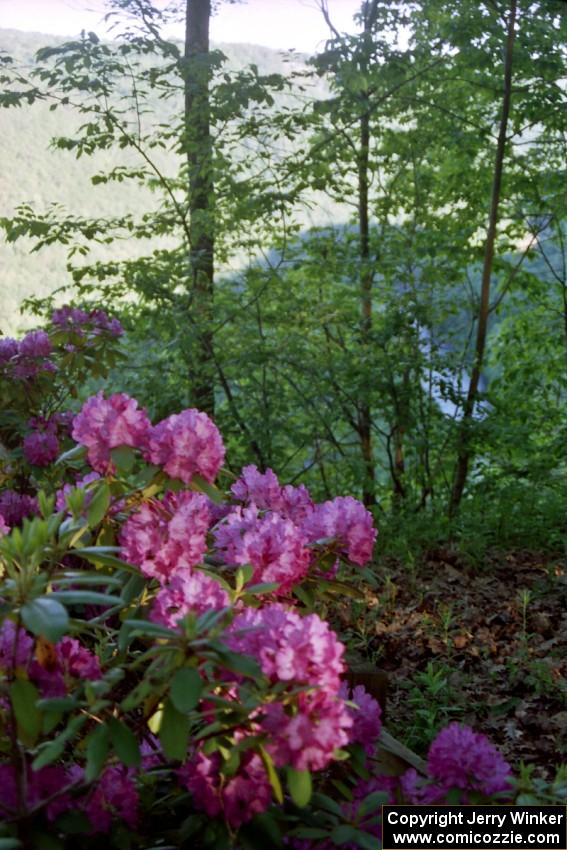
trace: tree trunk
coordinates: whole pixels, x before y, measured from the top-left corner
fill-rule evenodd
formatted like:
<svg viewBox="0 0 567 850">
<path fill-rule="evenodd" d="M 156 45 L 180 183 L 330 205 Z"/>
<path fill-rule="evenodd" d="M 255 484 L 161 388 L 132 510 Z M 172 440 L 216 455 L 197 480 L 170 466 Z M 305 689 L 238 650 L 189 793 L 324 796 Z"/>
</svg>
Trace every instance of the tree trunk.
<svg viewBox="0 0 567 850">
<path fill-rule="evenodd" d="M 210 125 L 209 78 L 209 27 L 211 11 L 211 0 L 187 0 L 186 15 L 184 92 L 185 96 L 185 147 L 188 168 L 189 218 L 190 243 L 189 248 L 189 304 L 191 332 L 195 334 L 194 343 L 191 347 L 192 356 L 188 367 L 191 393 L 191 403 L 209 414 L 214 414 L 214 372 L 213 341 L 211 328 L 213 308 L 214 282 L 214 191 L 212 164 L 212 141 Z"/>
<path fill-rule="evenodd" d="M 360 146 L 358 154 L 358 210 L 360 273 L 359 281 L 360 291 L 361 321 L 360 326 L 363 357 L 367 361 L 366 355 L 371 345 L 372 317 L 372 293 L 373 273 L 370 260 L 369 219 L 369 157 L 370 135 L 370 107 L 362 110 L 359 124 L 360 134 Z M 372 426 L 372 409 L 369 397 L 368 380 L 362 382 L 362 396 L 359 401 L 358 410 L 358 429 L 364 474 L 362 491 L 363 503 L 368 507 L 375 505 L 375 471 Z M 364 35 L 370 37 L 376 14 L 377 2 L 366 5 L 364 20 Z M 362 63 L 362 71 L 366 70 L 367 61 L 365 57 Z M 367 38 L 365 38 L 363 50 L 367 50 Z M 366 91 L 361 97 L 369 99 Z M 366 362 L 362 368 L 367 369 Z"/>
<path fill-rule="evenodd" d="M 490 308 L 490 293 L 496 235 L 499 218 L 499 209 L 507 136 L 507 132 L 511 101 L 513 53 L 516 28 L 517 0 L 511 0 L 508 21 L 504 73 L 502 105 L 494 169 L 491 203 L 484 257 L 474 363 L 472 369 L 457 440 L 457 458 L 455 466 L 452 491 L 449 504 L 449 515 L 454 516 L 458 511 L 466 483 L 472 454 L 471 445 L 471 428 L 475 403 L 477 399 L 484 358 Z"/>
</svg>

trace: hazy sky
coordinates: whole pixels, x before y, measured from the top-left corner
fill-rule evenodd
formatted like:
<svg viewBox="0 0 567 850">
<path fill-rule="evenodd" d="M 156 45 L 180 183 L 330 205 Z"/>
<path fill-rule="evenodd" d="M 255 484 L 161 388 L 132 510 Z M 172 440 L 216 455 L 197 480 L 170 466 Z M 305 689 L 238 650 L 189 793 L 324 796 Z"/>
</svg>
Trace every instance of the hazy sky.
<svg viewBox="0 0 567 850">
<path fill-rule="evenodd" d="M 211 29 L 212 39 L 218 42 L 247 42 L 283 49 L 293 48 L 305 52 L 312 52 L 322 45 L 328 36 L 328 29 L 317 6 L 317 0 L 247 0 L 236 5 L 222 4 L 219 13 L 213 17 Z M 0 27 L 67 35 L 76 35 L 83 29 L 104 32 L 101 20 L 105 7 L 104 0 L 0 0 Z M 360 0 L 327 0 L 333 23 L 339 31 L 354 31 L 353 14 L 360 8 Z M 156 0 L 156 5 L 164 5 L 164 0 Z M 174 34 L 181 36 L 181 30 Z"/>
</svg>

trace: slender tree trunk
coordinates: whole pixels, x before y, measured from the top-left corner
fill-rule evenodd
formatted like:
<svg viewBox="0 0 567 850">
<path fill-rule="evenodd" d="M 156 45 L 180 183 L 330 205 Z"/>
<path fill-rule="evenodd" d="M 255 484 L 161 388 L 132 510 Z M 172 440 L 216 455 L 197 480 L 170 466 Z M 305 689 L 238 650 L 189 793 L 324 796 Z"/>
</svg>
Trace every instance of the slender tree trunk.
<svg viewBox="0 0 567 850">
<path fill-rule="evenodd" d="M 370 265 L 368 190 L 369 186 L 369 114 L 364 112 L 360 120 L 360 132 L 361 138 L 358 167 L 359 235 L 360 269 L 361 337 L 363 355 L 367 352 L 371 342 L 372 318 L 372 283 L 373 277 Z M 375 475 L 372 433 L 372 410 L 368 394 L 369 388 L 366 380 L 362 382 L 364 396 L 360 399 L 358 415 L 358 428 L 363 466 L 363 501 L 366 506 L 375 504 Z"/>
<path fill-rule="evenodd" d="M 516 28 L 517 0 L 511 0 L 509 10 L 504 71 L 504 81 L 501 114 L 494 169 L 490 212 L 484 257 L 474 363 L 472 369 L 457 440 L 457 458 L 455 466 L 452 491 L 449 504 L 449 515 L 454 516 L 458 511 L 466 483 L 472 454 L 471 445 L 471 429 L 475 403 L 477 399 L 484 358 L 490 308 L 490 291 L 501 194 L 501 188 L 506 148 L 507 132 L 511 101 L 513 54 Z"/>
<path fill-rule="evenodd" d="M 214 372 L 213 341 L 211 329 L 214 288 L 214 190 L 212 166 L 212 140 L 210 126 L 209 77 L 209 27 L 211 11 L 211 0 L 186 0 L 185 65 L 185 149 L 187 154 L 190 230 L 189 263 L 190 273 L 189 309 L 192 315 L 190 326 L 196 337 L 191 347 L 192 355 L 189 370 L 192 404 L 210 414 L 214 414 Z"/>
<path fill-rule="evenodd" d="M 371 346 L 372 318 L 372 294 L 373 274 L 370 259 L 369 218 L 369 182 L 370 108 L 362 109 L 359 126 L 360 132 L 360 146 L 358 156 L 358 210 L 360 273 L 361 341 L 364 360 Z M 359 401 L 358 414 L 358 429 L 363 466 L 363 502 L 368 507 L 375 504 L 375 470 L 372 425 L 372 408 L 369 397 L 369 383 L 366 379 L 362 384 L 362 396 Z M 366 5 L 364 17 L 364 51 L 366 51 L 376 15 L 377 1 Z M 366 70 L 367 60 L 363 59 L 362 70 Z M 365 363 L 362 368 L 367 368 Z"/>
</svg>

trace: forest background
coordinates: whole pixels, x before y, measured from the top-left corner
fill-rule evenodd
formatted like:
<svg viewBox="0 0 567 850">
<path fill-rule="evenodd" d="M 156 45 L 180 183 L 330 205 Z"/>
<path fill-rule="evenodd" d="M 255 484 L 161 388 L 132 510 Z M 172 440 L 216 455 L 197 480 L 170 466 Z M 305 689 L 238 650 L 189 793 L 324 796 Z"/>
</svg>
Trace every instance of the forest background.
<svg viewBox="0 0 567 850">
<path fill-rule="evenodd" d="M 565 695 L 561 688 L 561 602 L 567 497 L 565 435 L 567 324 L 567 264 L 565 238 L 565 171 L 567 6 L 559 0 L 375 0 L 362 4 L 350 33 L 335 30 L 328 6 L 321 2 L 331 38 L 315 57 L 240 45 L 209 45 L 210 15 L 224 12 L 202 0 L 156 8 L 145 0 L 110 0 L 117 40 L 104 40 L 89 32 L 74 40 L 1 30 L 3 172 L 1 253 L 4 333 L 41 323 L 59 303 L 105 306 L 127 330 L 120 359 L 107 382 L 77 388 L 77 403 L 102 384 L 137 397 L 157 420 L 192 404 L 213 415 L 225 437 L 229 470 L 251 463 L 276 470 L 282 481 L 306 484 L 317 499 L 348 493 L 362 498 L 379 525 L 378 559 L 388 575 L 375 598 L 345 628 L 366 659 L 416 674 L 409 686 L 409 744 L 423 748 L 442 723 L 473 708 L 516 753 L 523 747 L 544 766 L 561 758 L 556 739 L 566 730 Z M 163 38 L 161 28 L 188 12 L 193 18 L 184 43 Z M 390 626 L 375 625 L 377 610 L 388 615 Z M 472 698 L 493 689 L 480 709 Z M 396 718 L 407 733 L 407 716 L 400 708 Z M 497 597 L 505 610 L 492 610 Z"/>
</svg>

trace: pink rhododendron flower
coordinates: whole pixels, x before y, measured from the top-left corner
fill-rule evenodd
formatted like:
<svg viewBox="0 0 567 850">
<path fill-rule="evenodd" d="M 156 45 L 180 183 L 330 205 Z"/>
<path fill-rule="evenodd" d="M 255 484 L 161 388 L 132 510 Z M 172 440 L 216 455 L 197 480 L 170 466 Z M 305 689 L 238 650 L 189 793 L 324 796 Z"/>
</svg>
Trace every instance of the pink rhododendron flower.
<svg viewBox="0 0 567 850">
<path fill-rule="evenodd" d="M 56 645 L 56 651 L 60 666 L 64 675 L 83 680 L 99 680 L 102 676 L 99 659 L 91 652 L 80 644 L 78 640 L 70 637 L 63 637 Z"/>
<path fill-rule="evenodd" d="M 250 564 L 254 569 L 252 579 L 254 583 L 275 582 L 279 584 L 278 593 L 285 594 L 307 574 L 311 557 L 309 550 L 305 546 L 304 536 L 294 523 L 274 513 L 268 513 L 260 517 L 255 507 L 244 508 L 235 508 L 217 528 L 214 535 L 217 548 L 227 564 L 236 566 Z"/>
<path fill-rule="evenodd" d="M 93 469 L 102 474 L 115 471 L 111 458 L 111 449 L 121 446 L 128 446 L 141 449 L 146 448 L 148 435 L 151 424 L 145 410 L 139 408 L 136 400 L 123 393 L 113 394 L 107 400 L 101 392 L 87 400 L 73 422 L 72 436 L 79 443 L 86 446 L 88 450 L 88 460 Z"/>
<path fill-rule="evenodd" d="M 272 469 L 267 469 L 265 473 L 260 473 L 256 465 L 249 465 L 242 468 L 241 476 L 231 488 L 231 492 L 237 500 L 248 503 L 253 503 L 258 509 L 277 511 L 282 507 L 281 486 L 277 477 Z"/>
<path fill-rule="evenodd" d="M 219 430 L 209 417 L 203 412 L 193 409 L 187 409 L 178 414 L 172 415 L 158 423 L 150 432 L 147 456 L 150 462 L 163 468 L 170 477 L 179 479 L 188 485 L 197 473 L 209 482 L 214 480 L 224 460 L 225 450 Z"/>
<path fill-rule="evenodd" d="M 179 572 L 175 574 L 169 583 L 159 591 L 153 603 L 150 615 L 152 621 L 173 629 L 177 626 L 178 622 L 190 612 L 199 615 L 211 610 L 219 610 L 226 607 L 230 604 L 230 598 L 217 581 L 210 577 L 196 570 Z"/>
<path fill-rule="evenodd" d="M 264 707 L 264 716 L 260 723 L 261 728 L 270 734 L 266 746 L 277 766 L 290 765 L 296 769 L 316 771 L 324 769 L 333 759 L 335 750 L 349 744 L 349 731 L 352 726 L 352 719 L 343 701 L 332 694 L 320 691 L 309 693 L 301 693 L 297 699 L 298 712 L 289 717 L 281 703 L 271 703 Z"/>
<path fill-rule="evenodd" d="M 1 537 L 9 533 L 11 529 L 10 528 L 5 521 L 3 516 L 0 513 L 0 537 Z"/>
<path fill-rule="evenodd" d="M 204 811 L 212 818 L 222 813 L 232 829 L 236 829 L 267 809 L 271 800 L 271 789 L 262 760 L 258 755 L 250 751 L 244 751 L 241 755 L 240 763 L 236 774 L 223 778 L 220 773 L 221 761 L 219 754 L 215 752 L 209 756 L 199 750 L 196 755 L 179 770 L 178 775 L 183 785 L 191 792 L 196 807 Z"/>
<path fill-rule="evenodd" d="M 57 458 L 59 451 L 59 442 L 56 435 L 50 431 L 37 431 L 25 436 L 23 444 L 23 452 L 26 459 L 30 464 L 40 467 L 44 467 L 50 464 Z"/>
<path fill-rule="evenodd" d="M 101 679 L 102 675 L 98 658 L 86 648 L 81 645 L 77 639 L 65 637 L 54 645 L 55 659 L 46 665 L 39 658 L 32 661 L 29 667 L 29 677 L 37 686 L 44 698 L 66 696 L 68 685 L 75 686 L 77 684 L 71 680 L 94 681 Z"/>
<path fill-rule="evenodd" d="M 344 647 L 327 623 L 314 614 L 302 617 L 297 612 L 275 602 L 260 609 L 247 608 L 236 617 L 231 626 L 226 642 L 232 650 L 256 658 L 264 674 L 274 683 L 280 681 L 317 686 L 338 694 L 340 686 L 340 677 L 344 670 L 343 657 Z"/>
<path fill-rule="evenodd" d="M 122 765 L 118 765 L 105 768 L 94 789 L 80 805 L 87 815 L 91 824 L 91 834 L 109 832 L 111 827 L 113 818 L 117 817 L 126 822 L 129 827 L 133 829 L 137 826 L 139 797 L 135 784 L 135 771 Z"/>
<path fill-rule="evenodd" d="M 427 762 L 429 774 L 439 785 L 447 790 L 454 788 L 480 792 L 488 796 L 499 792 L 510 791 L 512 773 L 511 768 L 496 748 L 484 735 L 474 732 L 470 727 L 453 722 L 440 732 L 430 746 Z"/>
<path fill-rule="evenodd" d="M 177 571 L 190 568 L 202 562 L 206 547 L 206 537 L 210 521 L 208 499 L 202 494 L 182 491 L 178 493 L 167 492 L 162 501 L 154 500 L 143 504 L 139 510 L 130 516 L 120 532 L 121 555 L 125 560 L 140 567 L 143 574 L 150 578 L 157 578 L 162 584 L 168 581 Z"/>
<path fill-rule="evenodd" d="M 369 511 L 357 500 L 351 497 L 336 497 L 334 500 L 315 505 L 313 510 L 307 517 L 302 526 L 303 531 L 310 542 L 314 542 L 319 539 L 330 538 L 336 539 L 342 552 L 355 564 L 362 566 L 370 560 L 377 533 L 373 525 L 373 518 Z"/>
<path fill-rule="evenodd" d="M 241 476 L 230 489 L 236 500 L 255 505 L 259 510 L 268 510 L 278 512 L 284 517 L 290 519 L 297 524 L 303 521 L 313 508 L 313 503 L 307 489 L 303 484 L 298 487 L 287 485 L 282 487 L 273 470 L 268 469 L 262 474 L 254 464 L 243 467 Z"/>
<path fill-rule="evenodd" d="M 342 699 L 355 703 L 358 708 L 346 707 L 353 721 L 349 737 L 350 743 L 357 743 L 362 744 L 367 755 L 372 755 L 376 748 L 382 727 L 381 716 L 381 708 L 378 702 L 360 685 L 355 687 L 350 695 L 347 684 L 343 682 L 339 693 Z"/>
</svg>

